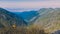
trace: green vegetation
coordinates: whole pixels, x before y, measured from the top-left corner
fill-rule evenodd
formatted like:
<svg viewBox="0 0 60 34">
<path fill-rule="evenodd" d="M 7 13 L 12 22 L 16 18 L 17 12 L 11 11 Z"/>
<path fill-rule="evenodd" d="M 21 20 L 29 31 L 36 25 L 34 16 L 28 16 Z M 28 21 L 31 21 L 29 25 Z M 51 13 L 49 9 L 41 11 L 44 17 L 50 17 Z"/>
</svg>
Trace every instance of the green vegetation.
<svg viewBox="0 0 60 34">
<path fill-rule="evenodd" d="M 2 10 L 0 7 L 0 23 L 1 25 L 0 26 L 3 26 L 1 27 L 0 28 L 0 34 L 50 34 L 55 31 L 58 30 L 60 30 L 60 8 L 54 8 L 56 9 L 50 8 L 43 8 L 37 12 L 39 13 L 37 20 L 36 18 L 34 22 L 33 20 L 33 24 L 32 22 L 31 25 L 26 26 L 26 25 L 25 21 L 21 19 L 16 16 L 15 15 L 15 14 L 9 12 L 5 10 Z M 19 26 L 16 24 L 17 23 L 20 25 Z M 2 11 L 3 11 L 3 12 L 2 13 Z M 19 23 L 20 23 L 21 24 L 19 24 Z M 13 15 L 14 15 L 14 16 L 13 16 Z"/>
</svg>

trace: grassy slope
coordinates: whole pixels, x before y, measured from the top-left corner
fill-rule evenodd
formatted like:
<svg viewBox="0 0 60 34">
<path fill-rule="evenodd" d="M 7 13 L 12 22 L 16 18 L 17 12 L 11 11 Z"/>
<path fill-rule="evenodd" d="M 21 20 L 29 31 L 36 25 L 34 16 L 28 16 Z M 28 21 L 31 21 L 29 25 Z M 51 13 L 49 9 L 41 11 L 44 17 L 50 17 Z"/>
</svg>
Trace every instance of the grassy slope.
<svg viewBox="0 0 60 34">
<path fill-rule="evenodd" d="M 35 25 L 42 26 L 45 30 L 47 32 L 51 32 L 49 33 L 56 31 L 56 30 L 60 30 L 60 8 L 56 8 L 52 10 L 52 9 L 47 8 L 43 11 L 46 11 L 46 13 L 41 12 L 44 14 L 41 15 L 40 13 L 41 17 L 40 17 L 35 21 Z"/>
</svg>

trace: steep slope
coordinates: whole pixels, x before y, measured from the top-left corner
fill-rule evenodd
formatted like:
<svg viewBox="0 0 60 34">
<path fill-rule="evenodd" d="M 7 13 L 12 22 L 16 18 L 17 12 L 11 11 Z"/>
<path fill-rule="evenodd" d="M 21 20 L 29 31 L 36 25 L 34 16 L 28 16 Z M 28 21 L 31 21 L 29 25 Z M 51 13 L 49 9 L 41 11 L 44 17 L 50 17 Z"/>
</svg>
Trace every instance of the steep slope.
<svg viewBox="0 0 60 34">
<path fill-rule="evenodd" d="M 43 8 L 38 11 L 40 13 L 39 16 L 41 16 L 37 19 L 36 20 L 34 24 L 35 25 L 39 26 L 43 26 L 45 30 L 49 31 L 47 32 L 52 32 L 56 30 L 60 29 L 60 8 L 54 8 L 56 9 L 50 8 Z"/>
<path fill-rule="evenodd" d="M 5 27 L 9 27 L 15 24 L 17 26 L 24 26 L 28 24 L 23 20 L 23 19 L 19 17 L 15 14 L 8 11 L 2 8 L 0 8 L 0 23 Z"/>
</svg>

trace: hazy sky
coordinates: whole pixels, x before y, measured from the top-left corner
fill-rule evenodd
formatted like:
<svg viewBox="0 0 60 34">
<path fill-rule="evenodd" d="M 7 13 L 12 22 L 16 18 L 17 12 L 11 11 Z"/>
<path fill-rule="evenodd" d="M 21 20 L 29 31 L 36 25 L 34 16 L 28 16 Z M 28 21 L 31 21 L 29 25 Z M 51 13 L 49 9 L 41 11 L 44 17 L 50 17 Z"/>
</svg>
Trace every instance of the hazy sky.
<svg viewBox="0 0 60 34">
<path fill-rule="evenodd" d="M 42 8 L 43 7 L 50 8 L 54 7 L 52 8 L 59 7 L 60 7 L 60 0 L 0 0 L 0 7 L 5 8 L 8 10 L 13 11 L 18 11 L 31 10 L 36 10 Z"/>
</svg>

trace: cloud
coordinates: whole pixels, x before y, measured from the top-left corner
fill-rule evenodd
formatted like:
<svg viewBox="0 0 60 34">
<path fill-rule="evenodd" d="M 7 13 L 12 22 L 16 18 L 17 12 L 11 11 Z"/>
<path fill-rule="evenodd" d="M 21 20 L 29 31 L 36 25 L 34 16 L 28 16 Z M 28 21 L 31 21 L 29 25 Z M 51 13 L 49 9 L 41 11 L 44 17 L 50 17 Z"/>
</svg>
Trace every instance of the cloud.
<svg viewBox="0 0 60 34">
<path fill-rule="evenodd" d="M 21 8 L 28 9 L 32 9 L 30 8 L 34 9 L 38 9 L 44 7 L 48 8 L 48 7 L 52 8 L 53 6 L 53 8 L 58 7 L 60 7 L 60 1 L 36 1 L 34 2 L 0 2 L 0 7 L 7 8 L 12 8 L 10 9 L 14 8 L 12 9 L 16 8 L 17 9 L 18 8 L 23 9 Z"/>
<path fill-rule="evenodd" d="M 4 7 L 11 8 L 34 8 L 47 7 L 60 7 L 60 2 L 55 2 L 57 1 L 53 2 L 55 1 L 50 2 L 48 1 L 44 1 L 42 2 L 0 2 L 0 7 Z"/>
<path fill-rule="evenodd" d="M 58 0 L 0 0 L 1 1 L 60 1 Z"/>
</svg>

